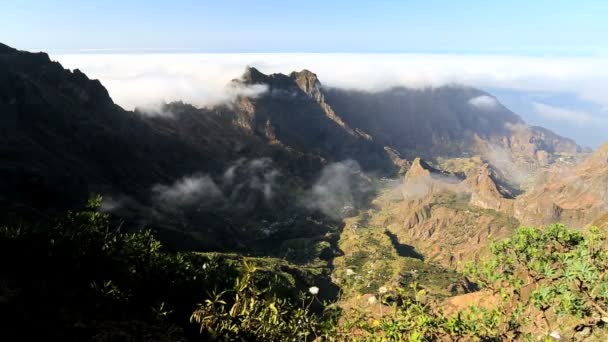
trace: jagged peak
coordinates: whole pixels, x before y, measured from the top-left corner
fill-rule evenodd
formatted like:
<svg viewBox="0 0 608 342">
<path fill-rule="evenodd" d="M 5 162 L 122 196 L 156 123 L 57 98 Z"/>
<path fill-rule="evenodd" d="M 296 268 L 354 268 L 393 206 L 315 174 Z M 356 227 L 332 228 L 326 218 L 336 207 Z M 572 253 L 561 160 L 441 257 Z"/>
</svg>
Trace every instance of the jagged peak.
<svg viewBox="0 0 608 342">
<path fill-rule="evenodd" d="M 266 83 L 268 80 L 268 75 L 265 74 L 261 72 L 256 68 L 248 65 L 247 67 L 246 65 L 245 71 L 241 77 L 241 80 L 245 83 L 251 84 Z"/>
<path fill-rule="evenodd" d="M 414 175 L 427 174 L 433 174 L 431 173 L 439 174 L 443 173 L 443 172 L 433 167 L 425 161 L 419 157 L 416 157 L 412 163 L 410 169 L 409 168 L 408 174 Z"/>
<path fill-rule="evenodd" d="M 514 198 L 513 194 L 506 188 L 501 185 L 495 171 L 491 165 L 487 163 L 483 163 L 478 167 L 476 171 L 467 177 L 467 182 L 477 191 L 484 194 L 491 194 L 500 198 Z"/>
<path fill-rule="evenodd" d="M 301 77 L 309 79 L 313 79 L 316 81 L 318 80 L 317 75 L 313 72 L 307 69 L 303 69 L 300 71 L 292 71 L 289 75 L 293 78 L 299 78 Z"/>
<path fill-rule="evenodd" d="M 287 75 L 281 73 L 265 74 L 260 71 L 256 68 L 251 66 L 247 66 L 244 73 L 240 78 L 232 81 L 241 82 L 247 84 L 267 84 L 276 87 L 291 87 L 296 86 L 310 96 L 316 88 L 318 90 L 321 84 L 316 74 L 309 70 L 305 69 L 298 71 L 294 71 Z"/>
<path fill-rule="evenodd" d="M 290 73 L 290 77 L 295 80 L 296 84 L 305 92 L 309 94 L 316 88 L 318 88 L 321 84 L 316 74 L 306 69 L 304 69 L 299 72 L 294 71 Z"/>
</svg>

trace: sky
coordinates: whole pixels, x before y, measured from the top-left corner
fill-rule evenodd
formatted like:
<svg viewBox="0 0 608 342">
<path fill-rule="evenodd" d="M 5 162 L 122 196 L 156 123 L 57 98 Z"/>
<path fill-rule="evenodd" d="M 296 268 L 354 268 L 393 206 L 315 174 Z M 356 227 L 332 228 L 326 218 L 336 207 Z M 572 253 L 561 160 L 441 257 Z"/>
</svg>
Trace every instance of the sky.
<svg viewBox="0 0 608 342">
<path fill-rule="evenodd" d="M 454 52 L 530 53 L 539 54 L 551 53 L 580 54 L 608 52 L 606 44 L 608 1 L 521 0 L 499 1 L 476 0 L 472 1 L 424 0 L 373 1 L 339 0 L 276 1 L 194 0 L 189 1 L 61 0 L 47 1 L 20 0 L 1 2 L 0 29 L 8 44 L 23 49 L 64 49 L 68 50 L 89 49 L 192 49 L 204 52 Z"/>
<path fill-rule="evenodd" d="M 246 65 L 254 65 L 266 72 L 288 72 L 305 68 L 315 71 L 325 85 L 373 90 L 393 86 L 437 86 L 452 82 L 465 83 L 488 91 L 530 123 L 545 126 L 584 145 L 595 147 L 608 140 L 608 24 L 608 1 L 515 0 L 507 1 L 353 1 L 166 1 L 69 1 L 65 0 L 45 1 L 21 0 L 0 2 L 0 42 L 22 50 L 45 51 L 68 68 L 78 68 L 104 83 L 117 103 L 130 108 L 164 100 L 184 99 L 200 105 L 221 101 L 227 97 L 225 82 L 240 75 Z"/>
</svg>

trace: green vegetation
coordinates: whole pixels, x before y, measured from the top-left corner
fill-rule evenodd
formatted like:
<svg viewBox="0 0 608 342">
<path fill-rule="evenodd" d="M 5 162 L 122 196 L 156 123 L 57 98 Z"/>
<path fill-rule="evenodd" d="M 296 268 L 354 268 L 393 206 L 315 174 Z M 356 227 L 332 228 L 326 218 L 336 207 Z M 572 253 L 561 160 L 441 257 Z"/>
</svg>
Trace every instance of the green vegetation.
<svg viewBox="0 0 608 342">
<path fill-rule="evenodd" d="M 343 320 L 334 333 L 337 337 L 369 341 L 403 340 L 416 341 L 472 341 L 558 340 L 564 338 L 579 340 L 587 339 L 601 341 L 608 337 L 605 326 L 608 321 L 608 253 L 606 249 L 606 234 L 594 228 L 584 233 L 571 230 L 561 225 L 552 225 L 544 229 L 522 227 L 513 236 L 492 246 L 493 257 L 486 261 L 468 266 L 469 275 L 485 289 L 475 294 L 481 300 L 479 305 L 462 306 L 452 313 L 448 313 L 442 309 L 442 303 L 434 299 L 416 283 L 411 283 L 408 290 L 399 287 L 393 291 L 379 291 L 370 304 L 384 307 L 384 312 L 379 315 L 368 307 Z"/>
<path fill-rule="evenodd" d="M 514 311 L 514 302 L 526 318 L 542 318 L 541 323 L 536 322 L 534 331 L 562 331 L 571 334 L 578 332 L 591 333 L 594 329 L 602 327 L 608 322 L 608 252 L 606 248 L 606 233 L 594 227 L 583 233 L 571 230 L 562 225 L 556 224 L 543 229 L 524 227 L 519 229 L 514 236 L 492 246 L 494 258 L 486 263 L 469 267 L 471 273 L 478 282 L 503 299 L 509 299 L 509 305 L 499 306 L 504 314 Z M 522 324 L 527 320 L 522 317 Z"/>
<path fill-rule="evenodd" d="M 299 293 L 317 279 L 312 272 L 281 260 L 262 258 L 246 258 L 228 254 L 183 252 L 175 254 L 164 252 L 161 245 L 149 231 L 123 233 L 109 223 L 108 216 L 97 211 L 101 202 L 97 197 L 83 212 L 69 212 L 66 217 L 47 227 L 0 228 L 0 251 L 4 266 L 0 270 L 0 312 L 3 324 L 0 340 L 12 340 L 16 335 L 21 340 L 37 339 L 52 340 L 207 340 L 211 338 L 255 340 L 300 340 L 318 330 L 318 320 L 310 310 L 319 311 L 321 306 L 316 296 L 300 298 Z"/>
<path fill-rule="evenodd" d="M 18 335 L 21 339 L 98 340 L 155 340 L 166 341 L 199 340 L 284 341 L 360 340 L 365 341 L 498 341 L 551 339 L 556 337 L 605 340 L 608 317 L 608 255 L 605 232 L 593 228 L 585 232 L 573 231 L 559 224 L 543 228 L 521 228 L 510 238 L 492 245 L 492 258 L 467 267 L 468 276 L 484 289 L 478 292 L 447 298 L 425 283 L 439 281 L 446 284 L 457 282 L 460 276 L 418 259 L 400 256 L 390 246 L 391 240 L 377 228 L 362 229 L 364 244 L 344 258 L 337 273 L 342 290 L 335 303 L 322 303 L 320 296 L 331 288 L 322 282 L 322 272 L 312 266 L 302 267 L 280 259 L 244 257 L 232 254 L 185 252 L 167 253 L 149 231 L 125 233 L 110 224 L 107 215 L 98 212 L 100 200 L 96 198 L 83 212 L 70 212 L 62 219 L 46 227 L 0 228 L 0 252 L 4 264 L 0 272 L 0 311 L 3 322 L 2 340 Z"/>
</svg>

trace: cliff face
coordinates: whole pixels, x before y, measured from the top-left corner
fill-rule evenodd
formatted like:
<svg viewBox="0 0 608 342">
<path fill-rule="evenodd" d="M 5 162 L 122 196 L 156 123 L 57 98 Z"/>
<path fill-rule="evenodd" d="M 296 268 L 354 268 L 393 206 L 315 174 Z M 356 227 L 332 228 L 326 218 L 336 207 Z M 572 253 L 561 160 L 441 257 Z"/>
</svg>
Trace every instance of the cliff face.
<svg viewBox="0 0 608 342">
<path fill-rule="evenodd" d="M 427 159 L 434 159 L 439 156 L 452 158 L 465 156 L 482 155 L 489 159 L 507 159 L 516 166 L 534 170 L 553 162 L 558 154 L 576 154 L 580 149 L 573 141 L 559 136 L 543 128 L 527 126 L 521 118 L 503 106 L 490 95 L 477 89 L 461 86 L 444 86 L 446 87 L 417 89 L 397 88 L 374 93 L 336 89 L 323 89 L 327 93 L 325 99 L 350 127 L 356 127 L 370 134 L 379 143 L 389 145 L 405 157 L 411 159 L 420 156 Z M 479 105 L 479 99 L 483 99 L 486 105 Z"/>
<path fill-rule="evenodd" d="M 411 160 L 418 156 L 431 160 L 441 157 L 448 158 L 478 155 L 500 168 L 509 184 L 516 187 L 526 186 L 540 170 L 562 158 L 571 158 L 580 152 L 579 146 L 572 141 L 540 127 L 529 126 L 487 93 L 470 87 L 458 86 L 418 89 L 397 88 L 378 92 L 350 91 L 324 87 L 315 74 L 307 70 L 286 75 L 280 74 L 266 75 L 253 68 L 248 68 L 242 77 L 234 82 L 246 85 L 265 85 L 269 90 L 257 98 L 242 98 L 238 100 L 237 121 L 248 129 L 275 142 L 320 155 L 327 159 L 334 157 L 358 159 L 367 170 L 394 170 L 394 155 Z M 481 98 L 490 104 L 479 106 L 475 100 Z"/>
<path fill-rule="evenodd" d="M 403 200 L 391 205 L 391 220 L 397 222 L 395 232 L 403 242 L 413 245 L 431 260 L 438 262 L 447 267 L 460 268 L 465 262 L 485 255 L 489 243 L 495 239 L 508 236 L 519 223 L 507 213 L 511 209 L 513 200 L 507 190 L 496 183 L 493 172 L 487 164 L 481 163 L 470 168 L 465 172 L 450 173 L 433 167 L 417 158 L 405 176 L 401 189 Z"/>
<path fill-rule="evenodd" d="M 350 198 L 352 187 L 347 182 L 334 188 L 316 184 L 328 164 L 351 159 L 359 163 L 363 171 L 378 176 L 405 174 L 400 194 L 404 201 L 394 207 L 404 238 L 413 239 L 440 260 L 453 265 L 458 260 L 477 253 L 489 239 L 506 234 L 518 221 L 537 224 L 560 220 L 585 225 L 606 211 L 606 146 L 577 167 L 569 166 L 579 153 L 578 145 L 542 128 L 526 126 L 521 119 L 483 91 L 461 86 L 421 89 L 398 88 L 372 93 L 325 88 L 312 71 L 266 75 L 251 67 L 230 85 L 238 88 L 257 87 L 256 96 L 244 92 L 232 103 L 211 108 L 198 108 L 179 102 L 164 105 L 156 112 L 126 111 L 114 104 L 105 88 L 79 71 L 67 71 L 43 53 L 27 53 L 0 44 L 0 173 L 0 204 L 6 213 L 17 216 L 27 213 L 43 217 L 82 204 L 87 197 L 100 193 L 117 197 L 116 214 L 123 218 L 158 227 L 163 238 L 181 243 L 186 241 L 196 247 L 223 249 L 268 247 L 269 241 L 324 237 L 329 228 L 305 218 L 299 225 L 293 217 L 306 217 L 320 205 L 301 205 L 309 188 L 330 196 L 336 188 Z M 175 208 L 167 204 L 181 191 L 186 194 L 188 206 Z M 542 181 L 530 185 L 541 170 Z M 479 97 L 492 106 L 477 106 Z"/>
<path fill-rule="evenodd" d="M 608 145 L 604 145 L 577 165 L 558 165 L 546 171 L 541 178 L 530 191 L 517 198 L 515 206 L 515 215 L 523 221 L 533 224 L 545 224 L 553 222 L 561 222 L 576 226 L 583 226 L 589 224 L 608 211 Z"/>
<path fill-rule="evenodd" d="M 467 184 L 471 190 L 471 195 L 470 204 L 485 209 L 490 209 L 510 215 L 513 213 L 513 195 L 509 190 L 504 187 L 497 181 L 496 174 L 486 162 L 467 176 Z"/>
<path fill-rule="evenodd" d="M 45 54 L 24 52 L 1 46 L 0 51 L 0 153 L 3 162 L 0 166 L 0 222 L 12 223 L 23 219 L 35 221 L 48 219 L 67 209 L 80 207 L 91 196 L 102 193 L 108 201 L 104 207 L 136 226 L 154 227 L 170 246 L 185 246 L 194 248 L 233 249 L 260 236 L 255 231 L 243 232 L 241 227 L 247 223 L 257 228 L 266 219 L 278 219 L 293 213 L 295 200 L 284 195 L 291 187 L 266 200 L 264 194 L 272 190 L 271 181 L 280 182 L 279 175 L 294 185 L 311 183 L 324 164 L 320 157 L 272 145 L 233 122 L 231 109 L 223 106 L 211 109 L 201 109 L 182 103 L 167 104 L 154 113 L 126 111 L 114 104 L 108 93 L 98 80 L 89 80 L 82 72 L 65 70 Z M 175 197 L 181 193 L 188 198 L 212 197 L 218 194 L 218 188 L 228 194 L 213 211 L 207 208 L 204 200 L 181 207 L 173 204 L 185 202 Z M 257 166 L 264 163 L 265 158 L 277 161 L 266 174 L 251 174 Z M 246 176 L 224 185 L 225 173 L 235 168 Z M 169 191 L 170 200 L 159 201 L 158 189 Z"/>
<path fill-rule="evenodd" d="M 529 189 L 520 194 L 508 186 L 501 170 L 480 158 L 445 159 L 441 164 L 452 172 L 443 171 L 417 158 L 404 177 L 400 190 L 402 199 L 389 205 L 386 210 L 390 212 L 388 221 L 397 222 L 394 230 L 403 242 L 410 244 L 423 252 L 425 256 L 448 267 L 460 267 L 464 261 L 471 260 L 487 253 L 490 242 L 507 237 L 518 225 L 546 225 L 552 223 L 564 223 L 576 228 L 582 228 L 589 225 L 606 226 L 608 207 L 608 144 L 578 163 L 558 163 L 549 168 L 542 169 L 541 175 Z"/>
<path fill-rule="evenodd" d="M 347 125 L 325 100 L 321 85 L 315 74 L 307 70 L 293 72 L 289 75 L 279 74 L 265 75 L 254 68 L 248 67 L 241 79 L 232 81 L 244 86 L 263 85 L 268 90 L 256 98 L 242 97 L 237 100 L 235 121 L 248 130 L 270 142 L 318 156 L 330 161 L 349 159 L 357 160 L 365 170 L 386 173 L 394 173 L 396 168 L 391 158 L 385 151 L 383 145 L 375 143 L 370 136 Z"/>
</svg>

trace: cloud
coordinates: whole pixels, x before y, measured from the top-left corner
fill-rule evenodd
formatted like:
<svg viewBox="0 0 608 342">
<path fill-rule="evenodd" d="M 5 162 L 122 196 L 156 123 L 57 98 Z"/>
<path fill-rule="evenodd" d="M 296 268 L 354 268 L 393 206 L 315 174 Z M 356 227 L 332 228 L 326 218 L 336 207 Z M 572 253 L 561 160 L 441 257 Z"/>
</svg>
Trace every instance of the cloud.
<svg viewBox="0 0 608 342">
<path fill-rule="evenodd" d="M 161 101 L 153 102 L 137 106 L 135 109 L 135 112 L 141 115 L 150 117 L 154 117 L 173 118 L 175 114 L 169 110 L 165 106 L 165 100 Z"/>
<path fill-rule="evenodd" d="M 430 170 L 422 171 L 413 166 L 407 173 L 403 183 L 398 187 L 404 199 L 409 200 L 417 200 L 428 196 L 434 193 L 446 191 L 454 192 L 458 193 L 467 191 L 467 187 L 462 178 L 460 178 L 454 174 L 443 173 L 438 170 Z"/>
<path fill-rule="evenodd" d="M 173 209 L 179 207 L 193 205 L 206 205 L 222 197 L 222 192 L 213 180 L 207 175 L 197 175 L 193 176 L 187 176 L 180 179 L 169 185 L 156 184 L 152 189 L 154 200 L 167 209 Z"/>
<path fill-rule="evenodd" d="M 469 99 L 468 102 L 469 104 L 479 109 L 484 110 L 492 110 L 498 107 L 499 103 L 496 99 L 490 96 L 486 95 L 482 95 Z"/>
<path fill-rule="evenodd" d="M 513 153 L 509 150 L 503 147 L 493 144 L 488 144 L 483 154 L 483 156 L 490 164 L 496 168 L 510 185 L 518 187 L 527 182 L 534 173 L 524 167 L 517 164 L 513 159 Z M 518 125 L 507 127 L 513 130 L 521 129 Z"/>
<path fill-rule="evenodd" d="M 345 161 L 328 164 L 322 171 L 319 177 L 312 187 L 301 200 L 301 204 L 308 209 L 317 210 L 330 217 L 336 219 L 346 216 L 351 213 L 360 202 L 363 196 L 367 193 L 372 190 L 370 185 L 363 176 L 360 166 L 355 160 L 346 160 Z"/>
<path fill-rule="evenodd" d="M 275 168 L 272 159 L 268 158 L 259 158 L 248 160 L 243 158 L 236 161 L 224 171 L 222 178 L 222 187 L 226 198 L 230 200 L 235 206 L 253 206 L 258 199 L 256 194 L 261 194 L 266 201 L 271 201 L 274 197 L 279 187 L 278 183 L 278 179 L 281 174 L 279 170 Z"/>
<path fill-rule="evenodd" d="M 79 68 L 91 77 L 101 80 L 117 103 L 127 108 L 165 101 L 181 100 L 200 106 L 208 105 L 228 100 L 235 95 L 225 86 L 233 79 L 241 75 L 246 65 L 254 66 L 267 73 L 288 73 L 293 70 L 309 69 L 317 73 L 324 85 L 337 87 L 375 91 L 397 86 L 418 87 L 439 86 L 452 83 L 460 83 L 478 87 L 514 89 L 528 91 L 564 92 L 575 94 L 581 99 L 608 106 L 608 60 L 600 57 L 546 57 L 483 55 L 426 54 L 270 53 L 218 54 L 174 53 L 136 54 L 56 54 L 51 56 L 68 68 Z M 252 90 L 255 94 L 262 89 L 243 89 L 244 93 Z"/>
<path fill-rule="evenodd" d="M 167 116 L 158 108 L 166 102 L 183 101 L 201 107 L 230 102 L 239 95 L 254 97 L 268 90 L 265 85 L 254 85 L 250 86 L 229 82 L 234 79 L 240 77 L 245 69 L 246 64 L 240 55 L 227 56 L 207 54 L 72 54 L 70 55 L 53 55 L 63 66 L 72 69 L 79 68 L 91 78 L 99 79 L 108 90 L 114 101 L 125 108 L 130 110 L 140 107 L 143 114 Z"/>
<path fill-rule="evenodd" d="M 563 108 L 552 106 L 546 104 L 535 102 L 533 106 L 536 112 L 543 117 L 547 119 L 554 120 L 566 121 L 579 124 L 583 124 L 592 122 L 597 120 L 593 115 L 584 111 L 580 111 Z"/>
<path fill-rule="evenodd" d="M 247 159 L 243 158 L 235 161 L 215 180 L 208 175 L 202 174 L 182 177 L 171 184 L 156 184 L 151 188 L 153 201 L 163 208 L 169 210 L 196 205 L 200 208 L 216 208 L 246 210 L 253 209 L 261 203 L 271 203 L 279 189 L 278 180 L 281 173 L 274 165 L 270 158 Z"/>
<path fill-rule="evenodd" d="M 268 91 L 268 85 L 264 84 L 245 85 L 241 83 L 235 82 L 230 82 L 226 87 L 226 92 L 229 101 L 240 96 L 255 98 L 263 94 Z"/>
<path fill-rule="evenodd" d="M 543 57 L 499 55 L 431 54 L 275 53 L 212 54 L 194 53 L 142 53 L 54 54 L 50 56 L 70 69 L 79 68 L 90 77 L 100 79 L 116 103 L 128 109 L 143 107 L 142 114 L 168 116 L 173 114 L 160 110 L 162 103 L 181 100 L 199 107 L 230 103 L 238 94 L 255 96 L 265 92 L 263 85 L 242 88 L 232 85 L 230 81 L 241 76 L 248 64 L 266 73 L 288 73 L 294 70 L 310 69 L 316 73 L 324 86 L 369 91 L 378 91 L 397 86 L 418 88 L 439 86 L 456 83 L 499 92 L 518 93 L 524 103 L 517 112 L 526 120 L 551 129 L 589 145 L 599 145 L 605 138 L 605 133 L 595 121 L 580 121 L 581 125 L 562 125 L 563 121 L 551 120 L 536 114 L 532 102 L 552 103 L 542 100 L 536 100 L 528 94 L 542 94 L 547 98 L 572 98 L 572 109 L 581 109 L 605 123 L 608 115 L 597 108 L 608 107 L 608 59 L 600 57 Z M 506 98 L 500 97 L 502 102 L 514 106 Z"/>
</svg>

